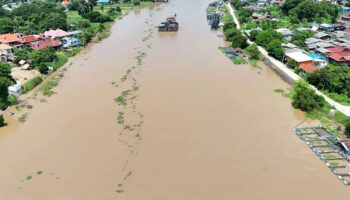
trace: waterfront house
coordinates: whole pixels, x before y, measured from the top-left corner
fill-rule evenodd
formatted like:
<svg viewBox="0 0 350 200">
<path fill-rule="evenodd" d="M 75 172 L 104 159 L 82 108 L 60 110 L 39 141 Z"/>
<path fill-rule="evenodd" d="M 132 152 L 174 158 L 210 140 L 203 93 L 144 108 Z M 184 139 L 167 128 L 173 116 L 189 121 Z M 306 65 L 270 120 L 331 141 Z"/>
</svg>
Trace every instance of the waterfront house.
<svg viewBox="0 0 350 200">
<path fill-rule="evenodd" d="M 12 47 L 7 44 L 0 44 L 0 60 L 3 61 L 7 62 L 7 61 L 11 60 L 11 61 L 13 60 L 13 56 Z"/>
<path fill-rule="evenodd" d="M 340 146 L 340 147 L 343 151 L 345 154 L 350 154 L 350 140 L 342 140 L 336 145 Z"/>
<path fill-rule="evenodd" d="M 10 97 L 12 95 L 15 96 L 19 96 L 19 93 L 22 88 L 22 84 L 18 81 L 17 80 L 15 84 L 8 87 L 8 91 Z"/>
<path fill-rule="evenodd" d="M 80 45 L 81 43 L 79 42 L 81 41 L 75 38 L 66 37 L 62 39 L 63 44 L 62 47 L 65 48 L 75 47 Z"/>
<path fill-rule="evenodd" d="M 290 52 L 292 53 L 287 53 L 285 54 L 287 62 L 288 61 L 291 59 L 295 61 L 297 62 L 295 63 L 297 63 L 299 67 L 304 66 L 312 65 L 312 58 L 306 55 L 305 53 L 301 52 Z"/>
<path fill-rule="evenodd" d="M 53 30 L 45 31 L 43 34 L 46 38 L 51 37 L 49 38 L 61 37 L 65 37 L 70 35 L 71 34 L 61 29 L 55 29 L 57 30 Z"/>
<path fill-rule="evenodd" d="M 240 55 L 244 52 L 243 51 L 241 48 L 234 48 L 234 51 L 235 55 L 239 56 Z"/>
<path fill-rule="evenodd" d="M 30 47 L 34 50 L 40 50 L 50 46 L 56 49 L 57 49 L 63 44 L 58 40 L 50 39 L 50 38 L 42 41 L 38 41 L 30 43 Z"/>
</svg>

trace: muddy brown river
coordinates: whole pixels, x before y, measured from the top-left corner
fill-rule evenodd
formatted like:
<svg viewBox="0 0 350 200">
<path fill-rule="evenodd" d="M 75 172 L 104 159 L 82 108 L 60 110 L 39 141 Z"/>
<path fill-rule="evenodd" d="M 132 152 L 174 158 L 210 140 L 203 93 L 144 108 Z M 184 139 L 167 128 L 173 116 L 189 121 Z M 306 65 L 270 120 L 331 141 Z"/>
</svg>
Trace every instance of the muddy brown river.
<svg viewBox="0 0 350 200">
<path fill-rule="evenodd" d="M 0 199 L 13 200 L 187 200 L 222 200 L 235 199 L 246 200 L 345 199 L 350 197 L 350 188 L 343 185 L 295 134 L 291 129 L 304 120 L 304 115 L 291 107 L 289 99 L 272 91 L 278 88 L 286 89 L 290 87 L 268 68 L 261 65 L 261 70 L 245 65 L 235 65 L 216 48 L 224 44 L 223 40 L 217 37 L 217 32 L 211 31 L 206 21 L 205 8 L 211 0 L 171 0 L 166 4 L 160 4 L 132 12 L 114 25 L 109 38 L 85 50 L 81 54 L 70 60 L 59 86 L 54 89 L 57 94 L 50 97 L 38 97 L 27 99 L 32 108 L 23 108 L 11 117 L 7 117 L 8 126 L 0 129 Z M 177 19 L 180 23 L 179 33 L 158 33 L 154 27 L 174 12 L 178 15 Z M 24 124 L 15 120 L 26 112 L 28 116 Z"/>
</svg>

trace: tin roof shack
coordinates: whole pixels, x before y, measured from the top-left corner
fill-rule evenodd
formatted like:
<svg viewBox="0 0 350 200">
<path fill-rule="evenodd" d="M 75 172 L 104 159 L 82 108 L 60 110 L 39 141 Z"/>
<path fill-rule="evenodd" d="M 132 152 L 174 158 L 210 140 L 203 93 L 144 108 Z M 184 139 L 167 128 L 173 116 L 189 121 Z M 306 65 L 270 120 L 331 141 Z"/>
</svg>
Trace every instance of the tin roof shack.
<svg viewBox="0 0 350 200">
<path fill-rule="evenodd" d="M 315 38 L 323 40 L 328 41 L 331 39 L 331 36 L 326 33 L 322 32 L 319 32 L 315 34 Z"/>
<path fill-rule="evenodd" d="M 286 28 L 279 28 L 281 29 L 276 29 L 276 32 L 281 33 L 283 35 L 283 39 L 290 41 L 291 41 L 294 35 L 294 32 Z"/>
<path fill-rule="evenodd" d="M 334 24 L 333 26 L 335 31 L 344 31 L 346 28 L 344 25 L 340 24 Z"/>
<path fill-rule="evenodd" d="M 346 22 L 350 21 L 350 15 L 348 14 L 344 14 L 341 16 L 341 20 L 346 21 Z"/>
<path fill-rule="evenodd" d="M 340 147 L 344 152 L 346 154 L 350 155 L 350 140 L 341 140 L 340 142 L 339 140 L 338 146 L 340 146 Z"/>
<path fill-rule="evenodd" d="M 312 58 L 308 56 L 304 53 L 300 52 L 293 52 L 291 53 L 286 53 L 286 60 L 289 61 L 291 59 L 297 62 L 298 66 L 300 67 L 304 66 L 308 66 L 312 65 Z"/>
<path fill-rule="evenodd" d="M 308 38 L 305 40 L 305 44 L 308 48 L 309 49 L 311 50 L 316 48 L 316 43 L 321 42 L 322 40 L 314 38 Z"/>
<path fill-rule="evenodd" d="M 321 24 L 320 26 L 320 30 L 322 30 L 328 32 L 333 32 L 334 30 L 334 29 L 333 25 L 327 24 Z"/>
</svg>

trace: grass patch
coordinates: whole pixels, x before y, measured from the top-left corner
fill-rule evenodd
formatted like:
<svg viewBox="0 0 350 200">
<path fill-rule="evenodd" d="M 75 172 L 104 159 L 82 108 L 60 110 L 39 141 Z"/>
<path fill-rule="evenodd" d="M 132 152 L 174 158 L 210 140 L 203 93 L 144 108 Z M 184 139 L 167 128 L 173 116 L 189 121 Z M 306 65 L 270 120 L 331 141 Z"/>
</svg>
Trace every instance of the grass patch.
<svg viewBox="0 0 350 200">
<path fill-rule="evenodd" d="M 337 102 L 341 104 L 346 106 L 350 106 L 350 99 L 347 95 L 334 93 L 329 93 L 325 92 L 326 95 Z"/>
<path fill-rule="evenodd" d="M 234 64 L 243 64 L 243 62 L 244 62 L 242 58 L 238 57 L 237 57 L 233 60 Z"/>
<path fill-rule="evenodd" d="M 35 77 L 33 78 L 23 85 L 23 89 L 21 90 L 21 94 L 24 94 L 28 92 L 34 88 L 38 85 L 43 81 L 43 78 L 40 76 Z"/>
<path fill-rule="evenodd" d="M 120 105 L 127 105 L 126 100 L 123 96 L 120 96 L 114 99 L 115 101 L 116 102 Z"/>
<path fill-rule="evenodd" d="M 74 48 L 73 50 L 65 52 L 65 55 L 68 57 L 72 57 L 78 54 L 82 49 L 81 47 L 76 47 L 78 48 Z"/>
<path fill-rule="evenodd" d="M 56 79 L 51 79 L 53 80 L 48 80 L 40 89 L 43 95 L 46 96 L 50 96 L 54 94 L 55 94 L 55 92 L 51 90 L 54 88 L 54 87 L 58 85 L 59 81 Z"/>
<path fill-rule="evenodd" d="M 57 56 L 57 60 L 56 60 L 53 62 L 47 63 L 49 67 L 50 66 L 53 67 L 54 70 L 56 70 L 63 66 L 68 60 L 68 57 L 67 56 L 58 54 Z"/>
<path fill-rule="evenodd" d="M 284 90 L 282 89 L 274 89 L 273 91 L 278 94 L 284 94 Z"/>
</svg>

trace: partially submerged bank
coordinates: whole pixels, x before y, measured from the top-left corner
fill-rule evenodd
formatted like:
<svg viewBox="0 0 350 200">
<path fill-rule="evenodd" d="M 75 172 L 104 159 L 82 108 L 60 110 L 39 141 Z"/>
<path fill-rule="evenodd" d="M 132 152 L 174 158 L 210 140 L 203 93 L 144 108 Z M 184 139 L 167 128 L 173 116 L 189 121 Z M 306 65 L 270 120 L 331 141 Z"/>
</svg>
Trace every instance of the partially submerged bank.
<svg viewBox="0 0 350 200">
<path fill-rule="evenodd" d="M 28 116 L 28 112 L 22 113 L 23 109 L 32 109 L 33 107 L 31 104 L 27 103 L 29 99 L 39 100 L 41 102 L 47 102 L 46 98 L 54 94 L 53 88 L 57 86 L 59 82 L 64 76 L 64 72 L 73 63 L 72 59 L 83 50 L 91 48 L 92 45 L 101 41 L 109 36 L 112 25 L 119 19 L 121 19 L 134 9 L 140 9 L 151 5 L 154 1 L 142 1 L 137 4 L 132 3 L 120 3 L 109 5 L 109 11 L 103 5 L 96 8 L 101 10 L 98 12 L 109 14 L 112 21 L 110 21 L 99 23 L 92 23 L 89 27 L 92 31 L 87 31 L 91 38 L 85 39 L 84 37 L 81 41 L 85 41 L 81 47 L 77 47 L 69 51 L 60 50 L 54 53 L 57 59 L 47 64 L 52 67 L 52 71 L 47 74 L 41 74 L 35 69 L 29 71 L 17 70 L 15 78 L 18 80 L 23 80 L 22 88 L 20 91 L 20 96 L 16 97 L 15 101 L 12 102 L 6 110 L 2 111 L 2 114 L 5 120 L 4 125 L 9 125 L 18 121 L 24 123 Z M 71 24 L 80 23 L 80 21 L 84 19 L 76 13 L 78 11 L 71 11 L 67 12 L 68 20 Z M 18 112 L 23 114 L 19 115 L 13 115 Z M 115 11 L 116 8 L 120 8 L 120 11 Z M 113 13 L 110 12 L 114 9 Z M 17 117 L 17 120 L 13 119 Z"/>
<path fill-rule="evenodd" d="M 346 127 L 350 126 L 349 111 L 350 107 L 340 105 L 340 104 L 332 100 L 312 86 L 310 86 L 307 84 L 302 93 L 306 90 L 315 90 L 312 93 L 313 96 L 320 96 L 319 101 L 321 101 L 322 106 L 316 106 L 312 109 L 305 109 L 295 106 L 295 103 L 293 105 L 296 108 L 300 109 L 306 113 L 306 117 L 313 119 L 318 120 L 325 126 L 333 132 L 338 136 L 344 138 L 347 136 L 350 137 L 350 133 L 346 133 Z M 234 30 L 234 31 L 226 31 L 226 37 L 230 37 L 231 32 L 235 32 L 235 37 L 231 40 L 237 40 L 238 36 L 242 40 L 246 41 L 246 44 L 241 42 L 233 45 L 242 45 L 244 47 L 255 45 L 255 51 L 260 52 L 261 57 L 264 57 L 264 63 L 268 66 L 272 68 L 279 76 L 289 84 L 293 84 L 296 82 L 303 82 L 299 76 L 287 68 L 284 64 L 277 60 L 271 57 L 267 51 L 261 47 L 256 45 L 244 36 L 240 36 L 242 35 L 239 22 L 236 17 L 234 13 L 233 9 L 230 3 L 228 3 L 227 6 L 231 18 L 226 18 L 232 20 L 225 23 L 229 23 L 228 27 Z M 293 86 L 291 91 L 287 92 L 283 91 L 280 92 L 293 99 L 293 95 L 295 96 L 296 93 Z M 318 102 L 312 101 L 310 102 L 302 102 L 307 104 L 320 103 Z M 305 95 L 305 101 L 308 101 L 308 97 Z M 294 97 L 293 103 L 296 101 Z M 225 31 L 225 24 L 224 26 L 224 33 Z M 302 101 L 302 99 L 297 99 Z"/>
</svg>

